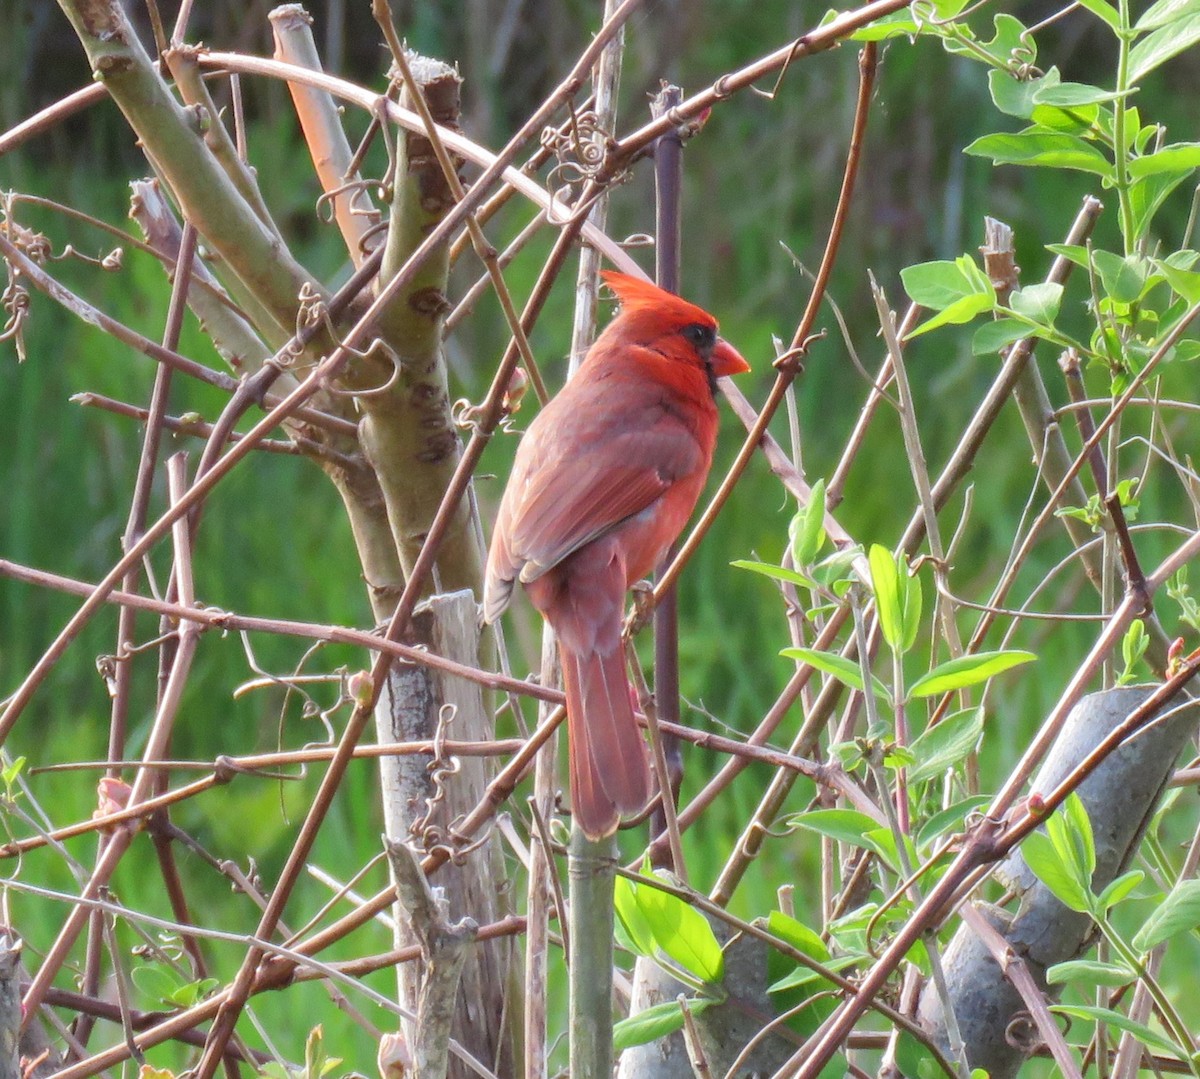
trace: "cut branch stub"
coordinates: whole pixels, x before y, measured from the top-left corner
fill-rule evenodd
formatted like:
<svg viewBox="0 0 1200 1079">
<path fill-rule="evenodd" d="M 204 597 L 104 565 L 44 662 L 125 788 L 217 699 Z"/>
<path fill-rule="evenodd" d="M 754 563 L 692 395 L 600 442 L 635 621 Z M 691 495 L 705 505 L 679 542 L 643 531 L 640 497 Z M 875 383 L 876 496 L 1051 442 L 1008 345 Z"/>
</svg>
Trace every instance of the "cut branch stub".
<svg viewBox="0 0 1200 1079">
<path fill-rule="evenodd" d="M 397 368 L 386 388 L 355 386 L 376 391 L 362 393 L 361 442 L 380 479 L 396 546 L 406 575 L 411 573 L 459 459 L 460 443 L 451 415 L 447 375 L 442 355 L 442 324 L 447 310 L 448 243 L 438 246 L 380 319 L 379 330 Z M 454 203 L 443 173 L 425 135 L 402 131 L 395 145 L 394 188 L 388 234 L 377 288 L 383 288 Z M 459 509 L 439 553 L 437 578 L 442 591 L 480 587 L 483 556 L 464 501 Z M 410 64 L 437 121 L 452 129 L 457 126 L 460 80 L 455 70 L 440 62 L 411 57 Z"/>
</svg>

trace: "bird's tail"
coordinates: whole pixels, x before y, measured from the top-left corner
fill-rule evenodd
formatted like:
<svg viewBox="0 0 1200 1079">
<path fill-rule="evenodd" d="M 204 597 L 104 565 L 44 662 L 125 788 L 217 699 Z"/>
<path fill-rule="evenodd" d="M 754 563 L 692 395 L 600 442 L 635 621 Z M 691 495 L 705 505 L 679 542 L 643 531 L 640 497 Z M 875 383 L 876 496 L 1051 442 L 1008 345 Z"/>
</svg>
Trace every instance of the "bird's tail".
<svg viewBox="0 0 1200 1079">
<path fill-rule="evenodd" d="M 643 809 L 651 795 L 651 780 L 645 745 L 635 720 L 624 663 L 623 649 L 619 647 L 611 651 L 579 654 L 562 647 L 563 680 L 568 710 L 570 777 L 572 811 L 583 832 L 591 839 L 599 839 L 614 833 L 622 815 Z"/>
</svg>

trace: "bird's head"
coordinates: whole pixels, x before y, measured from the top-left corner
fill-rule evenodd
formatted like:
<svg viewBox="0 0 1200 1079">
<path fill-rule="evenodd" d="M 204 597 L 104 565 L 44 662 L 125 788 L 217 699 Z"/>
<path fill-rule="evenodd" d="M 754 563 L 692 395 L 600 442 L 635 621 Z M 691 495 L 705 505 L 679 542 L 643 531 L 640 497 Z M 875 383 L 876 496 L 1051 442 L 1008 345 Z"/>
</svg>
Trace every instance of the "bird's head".
<svg viewBox="0 0 1200 1079">
<path fill-rule="evenodd" d="M 703 367 L 714 389 L 716 378 L 748 372 L 751 368 L 737 350 L 717 334 L 717 320 L 704 310 L 647 281 L 614 271 L 603 271 L 601 275 L 621 303 L 621 312 L 606 332 L 618 334 L 621 339 L 660 351 L 671 357 Z"/>
</svg>

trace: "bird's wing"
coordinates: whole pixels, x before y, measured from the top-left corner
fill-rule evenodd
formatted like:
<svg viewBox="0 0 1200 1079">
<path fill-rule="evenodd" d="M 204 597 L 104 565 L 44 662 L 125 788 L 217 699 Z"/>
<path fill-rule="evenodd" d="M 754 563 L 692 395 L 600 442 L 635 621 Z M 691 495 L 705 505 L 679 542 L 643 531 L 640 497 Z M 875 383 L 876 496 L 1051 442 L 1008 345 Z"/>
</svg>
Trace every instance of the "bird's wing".
<svg viewBox="0 0 1200 1079">
<path fill-rule="evenodd" d="M 652 506 L 676 481 L 703 466 L 703 452 L 693 433 L 656 400 L 639 409 L 623 401 L 619 423 L 606 422 L 607 409 L 592 407 L 584 418 L 570 417 L 571 426 L 560 429 L 554 439 L 547 439 L 548 452 L 535 445 L 512 496 L 505 544 L 522 581 L 532 581 L 585 544 Z"/>
</svg>

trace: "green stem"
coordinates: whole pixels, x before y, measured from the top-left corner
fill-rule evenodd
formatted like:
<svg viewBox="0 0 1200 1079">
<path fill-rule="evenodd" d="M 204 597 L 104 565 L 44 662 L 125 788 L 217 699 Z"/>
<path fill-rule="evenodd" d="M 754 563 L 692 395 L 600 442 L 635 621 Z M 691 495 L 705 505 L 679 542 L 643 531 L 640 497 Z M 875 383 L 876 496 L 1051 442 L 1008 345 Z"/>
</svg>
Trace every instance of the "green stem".
<svg viewBox="0 0 1200 1079">
<path fill-rule="evenodd" d="M 1187 1025 L 1161 987 L 1137 954 L 1113 928 L 1104 913 L 1092 913 L 1099 929 L 1112 948 L 1139 976 L 1157 1006 L 1172 1035 L 1178 1043 L 1182 1059 L 1187 1063 L 1192 1075 L 1200 1077 L 1200 1070 L 1197 1066 L 1195 1047 Z"/>
<path fill-rule="evenodd" d="M 1126 112 L 1125 97 L 1128 90 L 1128 69 L 1131 33 L 1128 0 L 1119 0 L 1118 4 L 1120 24 L 1120 31 L 1117 36 L 1119 49 L 1115 91 L 1120 95 L 1114 103 L 1114 138 L 1115 188 L 1118 194 L 1121 228 L 1124 244 L 1124 252 L 1127 256 L 1133 252 L 1135 244 L 1132 204 L 1130 198 L 1130 183 L 1128 169 L 1128 149 L 1126 135 Z"/>
<path fill-rule="evenodd" d="M 613 1069 L 612 1010 L 612 987 L 614 920 L 613 890 L 615 873 L 615 837 L 595 841 L 588 839 L 576 823 L 572 828 L 569 850 L 568 871 L 570 889 L 569 976 L 569 1043 L 570 1075 L 575 1079 L 611 1079 Z"/>
</svg>

